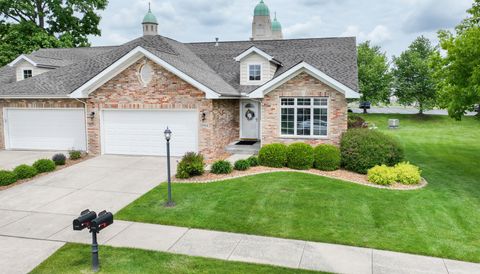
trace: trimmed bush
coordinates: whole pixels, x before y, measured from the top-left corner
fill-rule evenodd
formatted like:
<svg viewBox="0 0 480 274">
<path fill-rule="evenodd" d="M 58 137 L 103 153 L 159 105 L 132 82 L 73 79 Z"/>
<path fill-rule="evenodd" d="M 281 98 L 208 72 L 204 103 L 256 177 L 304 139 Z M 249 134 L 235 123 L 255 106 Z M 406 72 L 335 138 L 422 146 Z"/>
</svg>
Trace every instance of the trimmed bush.
<svg viewBox="0 0 480 274">
<path fill-rule="evenodd" d="M 69 151 L 69 159 L 72 160 L 77 160 L 81 158 L 82 156 L 82 152 L 80 151 L 75 150 L 73 151 Z"/>
<path fill-rule="evenodd" d="M 411 164 L 407 162 L 403 162 L 396 165 L 394 169 L 395 169 L 396 177 L 396 181 L 402 184 L 408 185 L 412 185 L 420 183 L 421 179 L 421 171 L 418 167 Z"/>
<path fill-rule="evenodd" d="M 255 167 L 259 165 L 259 161 L 258 157 L 254 156 L 252 156 L 248 158 L 247 161 L 249 162 L 250 166 L 251 167 Z"/>
<path fill-rule="evenodd" d="M 55 170 L 56 166 L 55 162 L 53 160 L 45 159 L 42 159 L 38 160 L 32 165 L 37 171 L 39 173 L 51 172 L 51 171 Z"/>
<path fill-rule="evenodd" d="M 66 161 L 66 156 L 63 154 L 55 154 L 52 158 L 52 159 L 55 163 L 57 166 L 64 165 L 65 165 Z"/>
<path fill-rule="evenodd" d="M 231 173 L 233 169 L 231 163 L 227 161 L 223 160 L 221 160 L 216 162 L 212 165 L 211 172 L 215 174 L 227 174 Z"/>
<path fill-rule="evenodd" d="M 23 164 L 16 167 L 13 171 L 18 179 L 26 179 L 31 178 L 37 175 L 38 173 L 36 169 L 36 168 L 33 167 L 28 165 Z"/>
<path fill-rule="evenodd" d="M 378 185 L 391 185 L 391 184 L 396 182 L 397 176 L 395 169 L 393 167 L 389 167 L 385 165 L 380 165 L 382 166 L 376 166 L 368 170 L 368 181 Z"/>
<path fill-rule="evenodd" d="M 340 149 L 336 146 L 325 144 L 321 144 L 314 148 L 314 168 L 325 171 L 333 171 L 339 169 L 341 162 L 341 156 Z"/>
<path fill-rule="evenodd" d="M 376 130 L 362 129 L 350 129 L 341 137 L 341 159 L 342 165 L 345 169 L 364 174 L 366 174 L 369 169 L 377 165 L 382 165 L 393 166 L 398 163 L 403 159 L 403 149 L 396 140 L 389 136 Z"/>
<path fill-rule="evenodd" d="M 181 160 L 177 166 L 177 169 L 176 178 L 184 179 L 193 177 L 194 176 L 198 176 L 203 174 L 204 172 L 204 158 L 199 152 L 199 154 L 192 152 L 188 152 L 183 156 Z"/>
<path fill-rule="evenodd" d="M 15 173 L 11 171 L 1 170 L 0 171 L 0 186 L 6 186 L 14 183 L 17 181 L 17 177 Z"/>
<path fill-rule="evenodd" d="M 314 152 L 312 146 L 308 144 L 299 142 L 300 143 L 294 143 L 288 146 L 287 151 L 287 166 L 290 168 L 300 170 L 305 170 L 309 169 L 313 167 L 314 157 Z"/>
<path fill-rule="evenodd" d="M 250 164 L 248 160 L 239 160 L 234 163 L 234 169 L 237 170 L 242 171 L 246 170 L 250 168 Z"/>
<path fill-rule="evenodd" d="M 363 118 L 357 115 L 348 115 L 348 127 L 349 129 L 356 128 L 366 128 L 368 127 Z"/>
<path fill-rule="evenodd" d="M 280 168 L 286 166 L 287 160 L 287 146 L 283 144 L 270 144 L 264 146 L 260 149 L 258 158 L 260 165 L 270 167 Z"/>
</svg>

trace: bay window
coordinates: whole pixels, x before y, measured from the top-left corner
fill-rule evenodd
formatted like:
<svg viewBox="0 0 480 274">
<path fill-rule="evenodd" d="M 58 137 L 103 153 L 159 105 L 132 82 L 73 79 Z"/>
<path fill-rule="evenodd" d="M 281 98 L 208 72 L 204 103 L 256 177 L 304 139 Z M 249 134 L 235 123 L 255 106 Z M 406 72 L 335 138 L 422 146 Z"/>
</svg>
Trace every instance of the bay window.
<svg viewBox="0 0 480 274">
<path fill-rule="evenodd" d="M 328 134 L 328 98 L 324 97 L 301 97 L 297 98 L 281 98 L 281 136 L 304 137 L 326 137 Z"/>
</svg>

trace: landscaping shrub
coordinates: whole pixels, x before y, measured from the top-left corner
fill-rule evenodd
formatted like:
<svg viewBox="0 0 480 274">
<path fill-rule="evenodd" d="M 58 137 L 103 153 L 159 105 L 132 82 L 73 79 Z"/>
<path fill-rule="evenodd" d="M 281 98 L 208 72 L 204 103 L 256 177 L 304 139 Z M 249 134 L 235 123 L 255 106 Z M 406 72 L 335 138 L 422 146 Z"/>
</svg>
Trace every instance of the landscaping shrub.
<svg viewBox="0 0 480 274">
<path fill-rule="evenodd" d="M 39 173 L 51 172 L 51 171 L 55 170 L 56 166 L 55 162 L 53 160 L 45 159 L 42 159 L 38 160 L 32 165 L 37 171 Z"/>
<path fill-rule="evenodd" d="M 388 166 L 393 166 L 398 163 L 403 159 L 403 150 L 397 141 L 391 137 L 379 131 L 366 129 L 350 129 L 341 137 L 341 158 L 342 166 L 349 170 L 364 174 L 366 174 L 369 169 L 375 166 L 384 164 Z"/>
<path fill-rule="evenodd" d="M 15 173 L 11 171 L 1 170 L 0 171 L 0 186 L 6 186 L 14 183 L 17 181 L 17 177 Z"/>
<path fill-rule="evenodd" d="M 382 166 L 376 166 L 368 170 L 368 181 L 379 185 L 389 185 L 396 182 L 397 176 L 395 169 L 393 167 L 389 167 L 385 165 L 380 165 Z"/>
<path fill-rule="evenodd" d="M 419 168 L 407 162 L 403 162 L 396 165 L 395 168 L 396 177 L 396 181 L 402 184 L 411 185 L 420 183 L 421 179 L 421 172 Z"/>
<path fill-rule="evenodd" d="M 66 161 L 66 156 L 63 154 L 55 154 L 52 158 L 52 159 L 55 163 L 57 166 L 64 165 L 65 165 Z"/>
<path fill-rule="evenodd" d="M 77 160 L 81 158 L 82 156 L 82 152 L 80 151 L 75 150 L 73 151 L 69 151 L 69 159 L 72 160 Z"/>
<path fill-rule="evenodd" d="M 269 167 L 273 167 L 280 168 L 285 166 L 287 162 L 287 146 L 283 144 L 270 144 L 264 146 L 260 149 L 258 158 L 260 165 Z"/>
<path fill-rule="evenodd" d="M 314 152 L 312 146 L 308 144 L 299 142 L 301 143 L 294 143 L 288 146 L 287 151 L 287 165 L 289 168 L 301 170 L 305 170 L 309 169 L 313 167 L 314 157 Z"/>
<path fill-rule="evenodd" d="M 247 160 L 252 168 L 253 167 L 260 165 L 259 164 L 259 160 L 257 156 L 252 156 L 247 159 Z"/>
<path fill-rule="evenodd" d="M 231 163 L 227 161 L 221 160 L 216 162 L 212 165 L 211 172 L 215 174 L 227 174 L 231 173 L 233 169 Z"/>
<path fill-rule="evenodd" d="M 327 171 L 333 171 L 339 169 L 341 162 L 341 156 L 340 149 L 335 146 L 327 144 L 321 144 L 314 148 L 314 167 L 317 169 Z"/>
<path fill-rule="evenodd" d="M 181 160 L 177 166 L 177 172 L 176 177 L 182 179 L 190 178 L 194 176 L 198 176 L 203 174 L 204 172 L 204 158 L 200 153 L 188 152 L 183 156 Z"/>
<path fill-rule="evenodd" d="M 37 175 L 38 173 L 36 169 L 32 166 L 27 165 L 23 164 L 16 167 L 13 171 L 18 179 L 26 179 L 31 178 Z"/>
<path fill-rule="evenodd" d="M 348 115 L 348 127 L 349 129 L 356 128 L 366 128 L 368 127 L 365 120 L 361 117 L 357 115 Z"/>
<path fill-rule="evenodd" d="M 234 169 L 237 170 L 242 171 L 246 170 L 250 168 L 250 164 L 248 160 L 239 160 L 234 163 Z"/>
</svg>

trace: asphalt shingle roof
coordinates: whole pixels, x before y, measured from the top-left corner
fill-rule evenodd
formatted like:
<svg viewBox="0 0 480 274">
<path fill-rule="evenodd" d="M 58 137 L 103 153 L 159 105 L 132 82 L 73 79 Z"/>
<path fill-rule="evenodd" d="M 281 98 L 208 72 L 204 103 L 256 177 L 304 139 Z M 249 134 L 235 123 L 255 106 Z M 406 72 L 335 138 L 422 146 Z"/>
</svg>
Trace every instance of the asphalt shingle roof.
<svg viewBox="0 0 480 274">
<path fill-rule="evenodd" d="M 259 41 L 222 42 L 217 46 L 213 43 L 183 43 L 161 36 L 144 36 L 117 47 L 78 48 L 68 49 L 42 49 L 26 56 L 38 64 L 45 66 L 60 67 L 42 74 L 22 81 L 15 82 L 15 69 L 7 66 L 0 69 L 0 96 L 24 96 L 33 97 L 66 96 L 100 73 L 135 48 L 139 46 L 149 51 L 192 78 L 223 96 L 238 96 L 242 93 L 248 93 L 254 90 L 257 86 L 240 86 L 240 64 L 233 59 L 253 45 L 273 56 L 283 64 L 275 73 L 275 78 L 302 61 L 306 62 L 354 90 L 358 90 L 357 68 L 356 61 L 356 46 L 354 38 L 335 38 Z"/>
</svg>

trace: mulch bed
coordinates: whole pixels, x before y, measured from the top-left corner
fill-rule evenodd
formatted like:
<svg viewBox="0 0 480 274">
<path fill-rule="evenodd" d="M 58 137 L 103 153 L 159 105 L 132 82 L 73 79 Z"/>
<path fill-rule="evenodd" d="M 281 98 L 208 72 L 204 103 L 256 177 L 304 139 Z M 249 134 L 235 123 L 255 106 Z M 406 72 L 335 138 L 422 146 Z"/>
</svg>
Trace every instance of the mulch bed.
<svg viewBox="0 0 480 274">
<path fill-rule="evenodd" d="M 2 191 L 25 183 L 31 181 L 31 180 L 40 178 L 49 174 L 55 173 L 56 172 L 74 165 L 80 163 L 93 157 L 94 156 L 83 156 L 83 157 L 77 160 L 71 160 L 67 158 L 65 165 L 61 166 L 56 166 L 55 170 L 50 172 L 37 174 L 35 177 L 27 179 L 19 180 L 16 182 L 12 184 L 5 186 L 0 186 L 0 191 Z"/>
<path fill-rule="evenodd" d="M 389 186 L 383 186 L 369 183 L 366 175 L 360 174 L 342 169 L 334 171 L 322 171 L 314 169 L 306 170 L 295 170 L 287 168 L 274 168 L 259 166 L 257 167 L 253 167 L 246 171 L 239 171 L 235 170 L 229 174 L 214 174 L 207 171 L 202 176 L 198 176 L 187 179 L 182 179 L 172 178 L 177 183 L 206 183 L 215 182 L 255 175 L 276 172 L 295 172 L 304 173 L 341 180 L 353 183 L 376 188 L 395 190 L 416 190 L 424 187 L 428 184 L 426 180 L 422 178 L 422 182 L 417 185 L 405 185 L 397 183 Z"/>
</svg>

